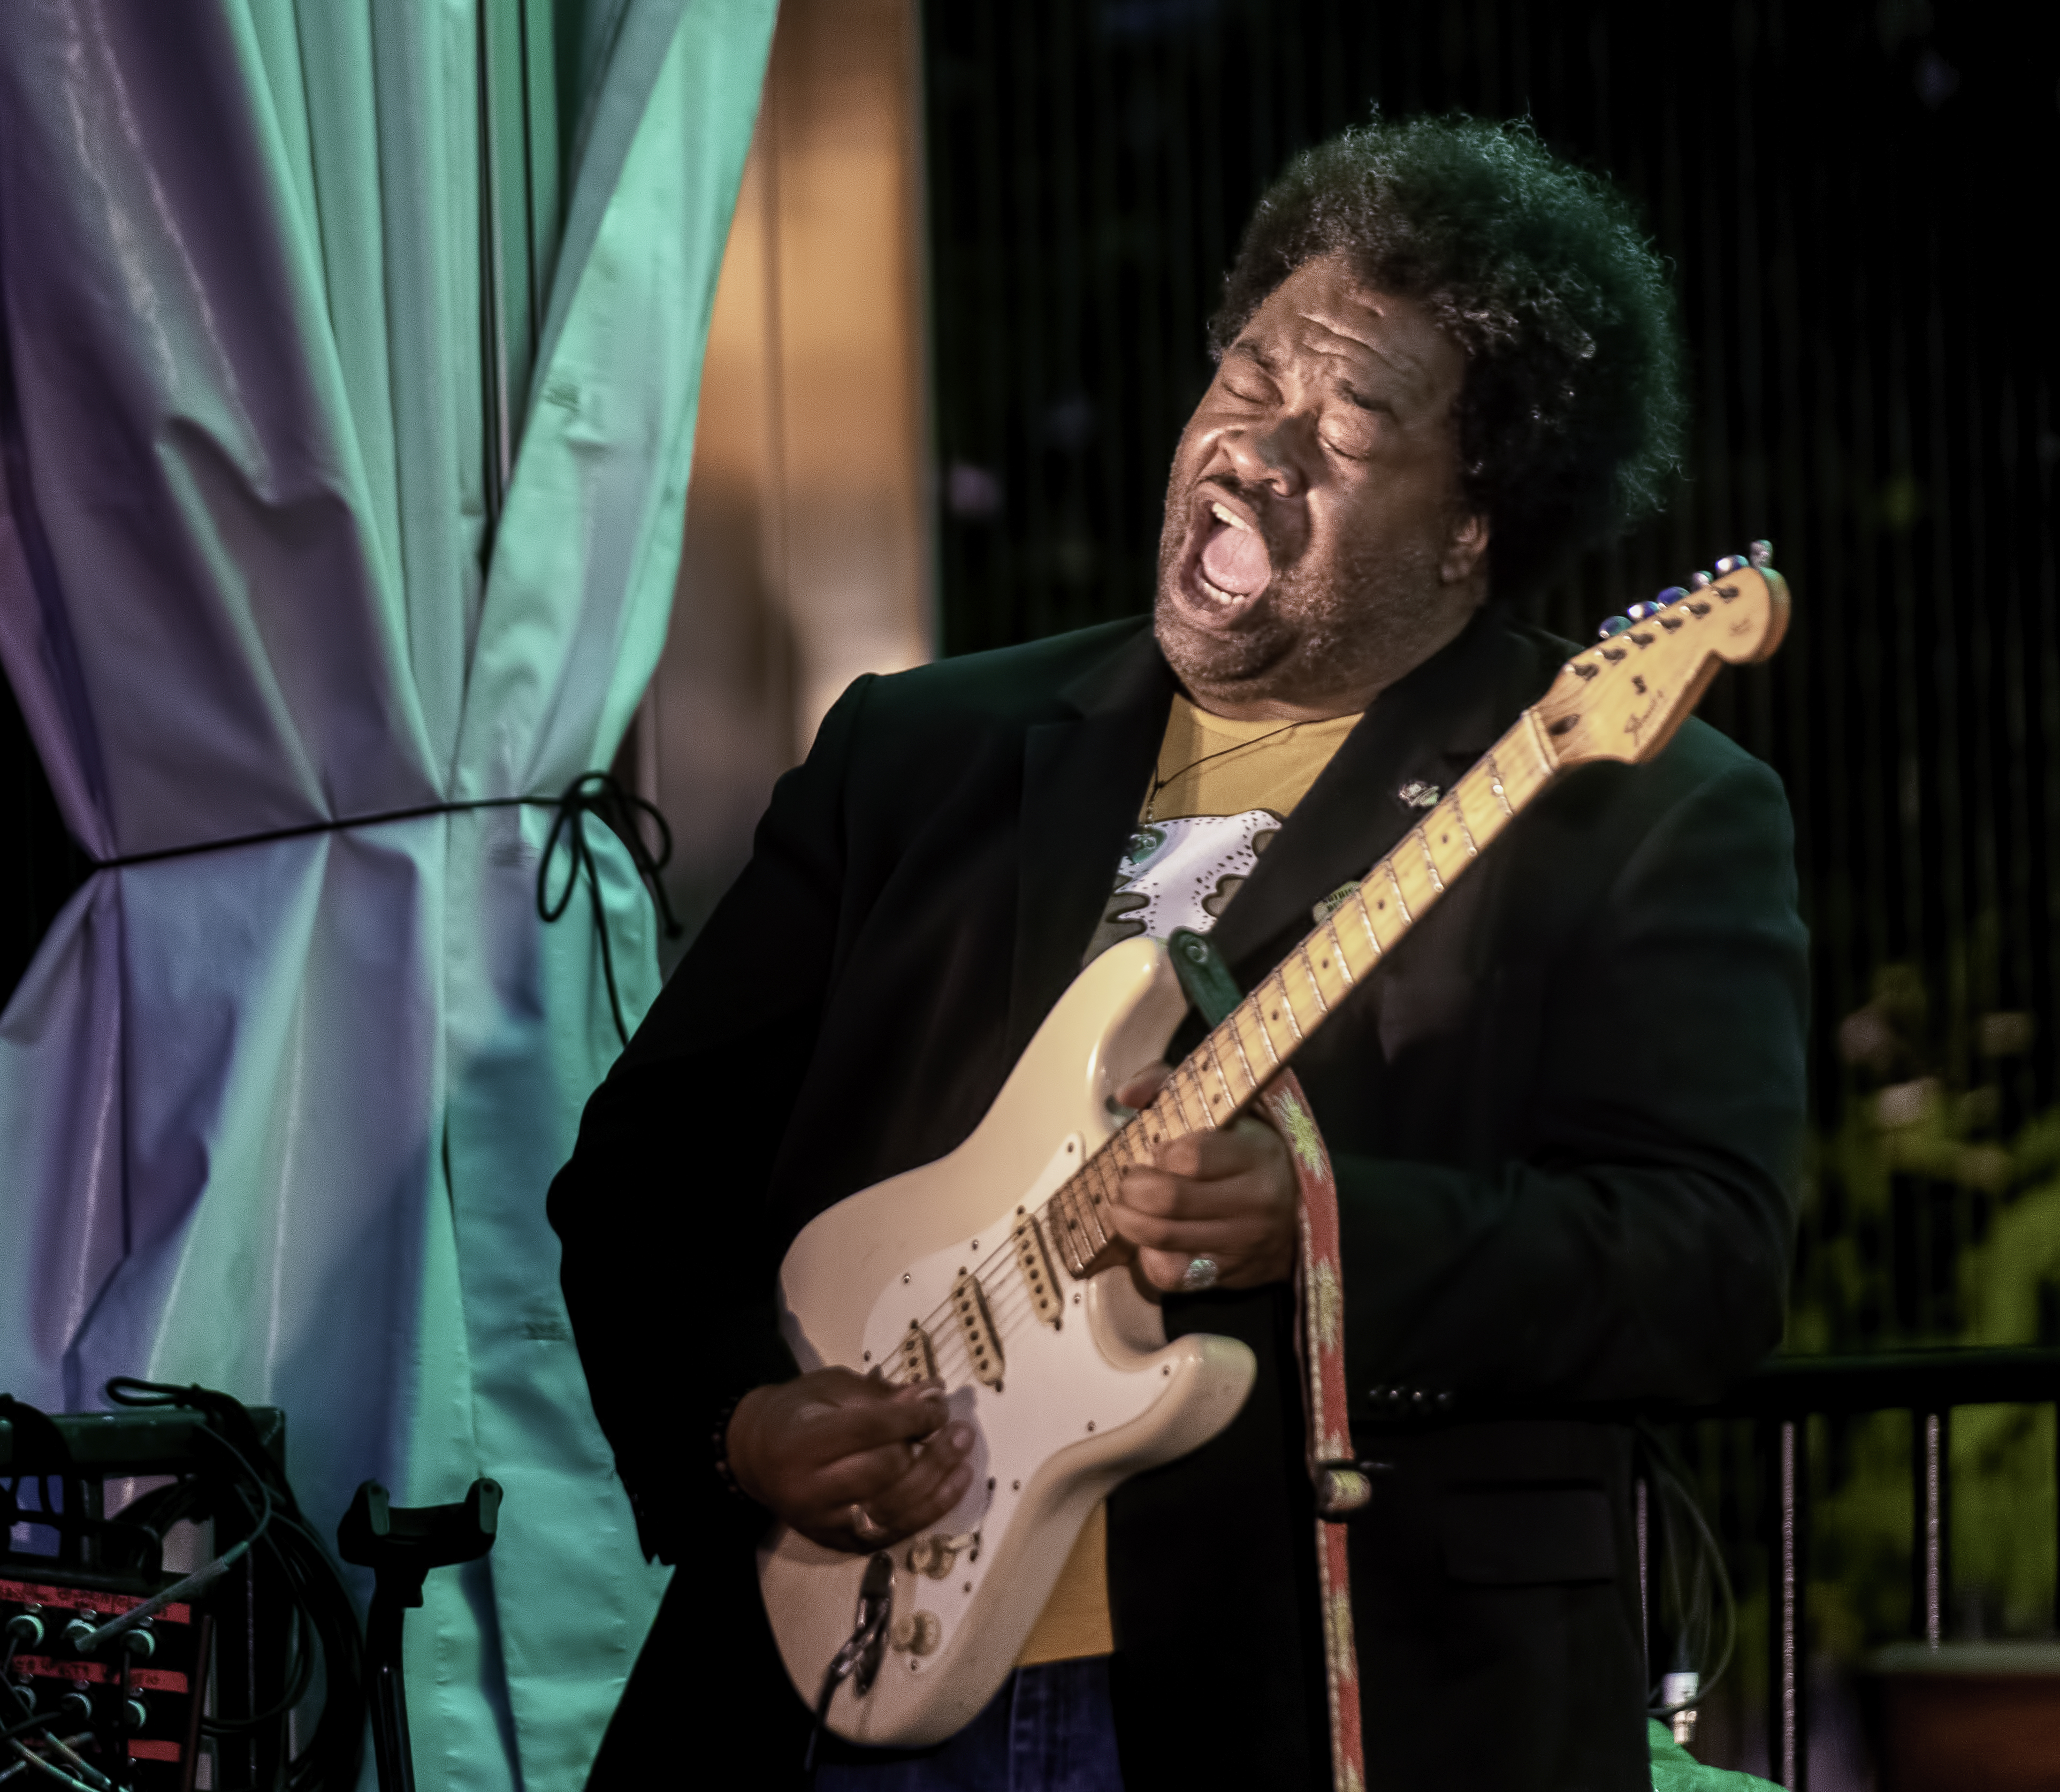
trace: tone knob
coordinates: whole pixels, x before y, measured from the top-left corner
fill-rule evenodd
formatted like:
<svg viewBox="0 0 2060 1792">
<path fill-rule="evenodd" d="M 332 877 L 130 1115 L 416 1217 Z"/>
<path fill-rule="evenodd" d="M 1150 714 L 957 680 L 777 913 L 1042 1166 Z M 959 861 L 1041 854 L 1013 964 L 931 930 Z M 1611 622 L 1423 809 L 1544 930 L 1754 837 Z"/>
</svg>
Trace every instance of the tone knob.
<svg viewBox="0 0 2060 1792">
<path fill-rule="evenodd" d="M 936 1615 L 930 1611 L 920 1610 L 902 1613 L 893 1620 L 889 1630 L 889 1642 L 895 1650 L 925 1657 L 936 1650 L 941 1640 L 941 1622 Z"/>
<path fill-rule="evenodd" d="M 957 1552 L 948 1539 L 934 1533 L 916 1539 L 910 1547 L 906 1560 L 911 1570 L 935 1578 L 942 1578 L 952 1571 Z"/>
</svg>

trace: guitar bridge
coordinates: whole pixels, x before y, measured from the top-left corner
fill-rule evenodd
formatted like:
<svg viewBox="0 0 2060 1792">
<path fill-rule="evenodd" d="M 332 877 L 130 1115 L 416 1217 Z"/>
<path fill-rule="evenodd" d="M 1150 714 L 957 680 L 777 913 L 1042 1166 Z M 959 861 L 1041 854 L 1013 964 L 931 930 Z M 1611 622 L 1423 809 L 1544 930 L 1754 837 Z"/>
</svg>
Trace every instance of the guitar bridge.
<svg viewBox="0 0 2060 1792">
<path fill-rule="evenodd" d="M 1019 1219 L 1012 1232 L 1019 1265 L 1038 1319 L 1055 1330 L 1060 1328 L 1064 1311 L 1046 1243 L 1034 1215 L 1026 1215 Z"/>
<path fill-rule="evenodd" d="M 933 1348 L 928 1334 L 913 1319 L 897 1346 L 895 1379 L 905 1386 L 938 1379 Z"/>
<path fill-rule="evenodd" d="M 1000 1391 L 1004 1367 L 1002 1352 L 980 1283 L 973 1275 L 962 1270 L 953 1286 L 950 1303 L 964 1335 L 975 1379 Z"/>
</svg>

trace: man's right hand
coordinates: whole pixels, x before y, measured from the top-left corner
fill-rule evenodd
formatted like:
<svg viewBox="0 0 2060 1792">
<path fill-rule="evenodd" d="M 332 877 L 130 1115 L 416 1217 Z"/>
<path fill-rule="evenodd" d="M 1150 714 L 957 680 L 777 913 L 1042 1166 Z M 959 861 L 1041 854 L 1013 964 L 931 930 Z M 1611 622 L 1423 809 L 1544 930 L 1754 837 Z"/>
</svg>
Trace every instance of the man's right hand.
<svg viewBox="0 0 2060 1792">
<path fill-rule="evenodd" d="M 959 1503 L 971 1481 L 972 1426 L 949 1421 L 944 1391 L 935 1382 L 900 1387 L 838 1367 L 754 1389 L 740 1402 L 729 1424 L 725 1447 L 730 1469 L 741 1490 L 800 1533 L 826 1547 L 857 1553 L 882 1547 L 933 1524 Z"/>
</svg>

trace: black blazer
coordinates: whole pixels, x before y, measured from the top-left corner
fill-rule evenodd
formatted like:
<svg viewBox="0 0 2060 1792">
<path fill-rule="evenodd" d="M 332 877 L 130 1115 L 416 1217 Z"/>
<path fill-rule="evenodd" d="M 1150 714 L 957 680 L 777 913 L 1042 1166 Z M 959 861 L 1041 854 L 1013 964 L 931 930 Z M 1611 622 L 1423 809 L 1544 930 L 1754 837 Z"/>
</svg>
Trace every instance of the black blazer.
<svg viewBox="0 0 2060 1792">
<path fill-rule="evenodd" d="M 1709 1393 L 1759 1359 L 1780 1335 L 1802 1104 L 1805 959 L 1785 798 L 1770 770 L 1694 721 L 1651 765 L 1585 768 L 1534 807 L 1431 914 L 1299 1061 L 1339 1176 L 1355 1441 L 1385 1469 L 1352 1537 L 1355 1603 L 1370 1786 L 1595 1792 L 1648 1786 L 1626 1428 L 1569 1409 Z M 618 1728 L 637 1724 L 691 1685 L 777 1781 L 804 1726 L 755 1603 L 749 1541 L 708 1470 L 705 1433 L 722 1401 L 792 1369 L 776 1342 L 771 1288 L 780 1255 L 800 1227 L 840 1197 L 948 1151 L 971 1132 L 1036 1028 L 1079 968 L 1152 768 L 1175 684 L 1147 626 L 1126 622 L 855 684 L 826 718 L 805 764 L 780 781 L 745 868 L 586 1112 L 576 1153 L 551 1191 L 567 1295 L 597 1407 L 653 1549 L 684 1565 Z M 1110 1504 L 1112 1682 L 1128 1788 L 1329 1785 L 1325 1689 L 1289 1298 L 1280 1289 L 1168 1300 L 1168 1329 L 1237 1335 L 1260 1353 L 1260 1381 L 1238 1420 L 1202 1451 L 1121 1488 Z M 1415 817 L 1395 793 L 1413 779 L 1448 788 L 1545 685 L 1570 649 L 1491 606 L 1452 645 L 1380 698 L 1278 834 L 1218 926 L 1216 940 L 1248 988 L 1310 925 L 1311 905 L 1387 850 Z M 649 1665 L 714 1636 L 729 1646 L 679 1679 Z"/>
</svg>

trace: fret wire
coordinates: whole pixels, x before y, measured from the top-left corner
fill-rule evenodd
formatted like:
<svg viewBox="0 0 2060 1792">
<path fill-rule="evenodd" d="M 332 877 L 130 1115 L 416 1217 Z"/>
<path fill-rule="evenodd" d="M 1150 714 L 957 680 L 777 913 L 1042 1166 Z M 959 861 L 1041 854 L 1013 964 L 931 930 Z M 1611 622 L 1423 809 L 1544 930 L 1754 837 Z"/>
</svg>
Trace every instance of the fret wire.
<svg viewBox="0 0 2060 1792">
<path fill-rule="evenodd" d="M 1166 1096 L 1172 1096 L 1172 1114 L 1182 1133 L 1187 1133 L 1187 1103 L 1180 1100 L 1180 1071 L 1174 1068 L 1174 1073 L 1166 1079 L 1166 1088 L 1160 1091 L 1160 1100 L 1166 1100 Z"/>
<path fill-rule="evenodd" d="M 1277 967 L 1267 980 L 1274 983 L 1280 989 L 1281 1006 L 1287 1014 L 1290 1028 L 1298 1044 L 1302 1040 L 1303 1035 L 1289 996 L 1284 978 Z M 1265 987 L 1262 981 L 1261 988 Z"/>
<path fill-rule="evenodd" d="M 1281 1062 L 1264 1016 L 1263 985 L 1255 990 L 1247 1002 L 1266 1048 L 1272 1069 L 1277 1071 Z"/>
<path fill-rule="evenodd" d="M 1327 1016 L 1330 1009 L 1319 984 L 1314 965 L 1309 956 L 1305 940 L 1296 948 L 1308 978 L 1319 1008 L 1319 1019 Z"/>
<path fill-rule="evenodd" d="M 1084 1222 L 1095 1245 L 1095 1255 L 1108 1247 L 1111 1240 L 1111 1234 L 1101 1220 L 1101 1206 L 1091 1199 L 1080 1203 Z"/>
<path fill-rule="evenodd" d="M 1090 1227 L 1090 1207 L 1080 1198 L 1080 1191 L 1069 1183 L 1059 1188 L 1059 1199 L 1065 1202 L 1065 1227 L 1082 1270 L 1087 1267 L 1107 1240 L 1096 1240 Z"/>
<path fill-rule="evenodd" d="M 1095 1253 L 1085 1247 L 1086 1235 L 1075 1203 L 1065 1202 L 1060 1215 L 1064 1232 L 1063 1246 L 1069 1254 L 1069 1266 L 1076 1277 L 1083 1274 Z"/>
<path fill-rule="evenodd" d="M 1379 940 L 1371 919 L 1371 911 L 1365 899 L 1364 886 L 1363 883 L 1355 888 L 1354 900 L 1360 912 L 1367 936 L 1373 948 L 1376 960 L 1383 956 L 1386 949 Z"/>
<path fill-rule="evenodd" d="M 1406 924 L 1413 924 L 1414 917 L 1405 899 L 1391 856 L 1381 860 L 1380 868 L 1386 872 L 1394 891 L 1398 906 Z"/>
<path fill-rule="evenodd" d="M 1201 1064 L 1192 1054 L 1176 1072 L 1176 1076 L 1184 1072 L 1189 1076 L 1201 1117 L 1200 1124 L 1191 1131 L 1213 1130 L 1217 1123 L 1208 1099 L 1208 1093 Z"/>
<path fill-rule="evenodd" d="M 1107 1232 L 1100 1223 L 1097 1210 L 1100 1204 L 1096 1199 L 1088 1179 L 1087 1167 L 1068 1179 L 1064 1186 L 1069 1192 L 1071 1202 L 1084 1227 L 1094 1240 L 1097 1251 L 1108 1242 Z"/>
<path fill-rule="evenodd" d="M 1490 775 L 1490 787 L 1502 809 L 1505 817 L 1513 817 L 1515 812 L 1507 798 L 1495 752 L 1491 748 L 1485 756 Z"/>
<path fill-rule="evenodd" d="M 1238 1009 L 1234 1009 L 1226 1022 L 1235 1051 L 1250 1088 L 1256 1092 L 1260 1087 L 1260 1082 L 1254 1074 L 1243 1045 L 1238 1020 L 1238 1016 L 1244 1004 L 1241 1003 Z"/>
<path fill-rule="evenodd" d="M 1094 1239 L 1096 1255 L 1112 1241 L 1113 1233 L 1111 1227 L 1104 1226 L 1101 1217 L 1104 1209 L 1103 1204 L 1090 1200 L 1084 1204 L 1084 1212 L 1091 1236 Z"/>
<path fill-rule="evenodd" d="M 1347 958 L 1335 924 L 1335 910 L 1326 918 L 1324 927 L 1328 932 L 1340 972 L 1348 989 L 1355 985 L 1356 980 L 1350 968 Z"/>
<path fill-rule="evenodd" d="M 1523 713 L 1523 722 L 1527 724 L 1527 735 L 1538 757 L 1542 780 L 1549 782 L 1558 769 L 1557 759 L 1550 747 L 1536 712 L 1527 708 Z"/>
<path fill-rule="evenodd" d="M 1459 790 L 1455 788 L 1451 801 L 1457 824 L 1467 851 L 1469 860 L 1478 856 L 1478 848 L 1466 817 Z"/>
<path fill-rule="evenodd" d="M 1223 1085 L 1226 1100 L 1229 1104 L 1228 1114 L 1234 1114 L 1240 1100 L 1225 1072 L 1213 1030 L 1206 1040 L 1219 1080 Z"/>
<path fill-rule="evenodd" d="M 1170 1082 L 1145 1111 L 1156 1116 L 1161 1137 L 1152 1141 L 1155 1144 L 1168 1143 L 1181 1135 L 1184 1129 L 1184 1116 L 1179 1115 L 1177 1094 Z M 1168 1118 L 1168 1095 L 1174 1098 L 1170 1105 L 1178 1125 L 1169 1123 Z"/>
<path fill-rule="evenodd" d="M 1434 889 L 1437 893 L 1443 894 L 1445 887 L 1423 828 L 1419 825 L 1415 831 Z"/>
</svg>

